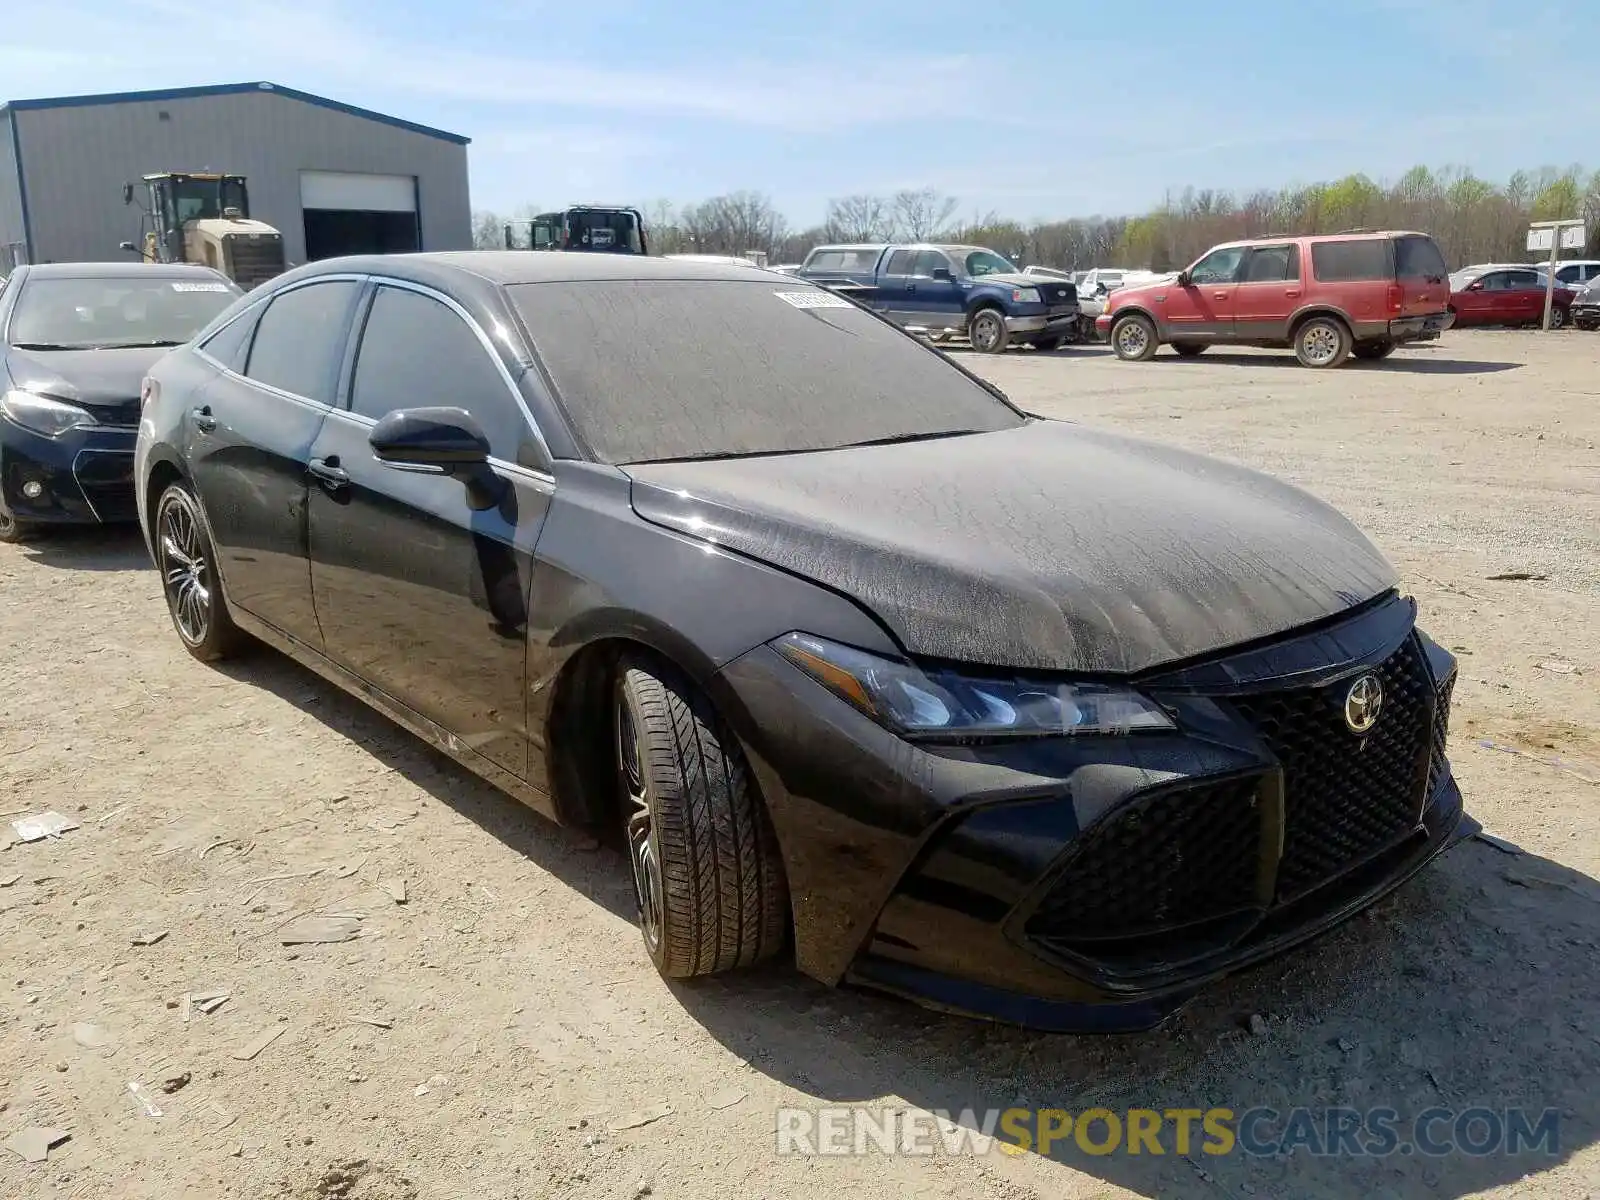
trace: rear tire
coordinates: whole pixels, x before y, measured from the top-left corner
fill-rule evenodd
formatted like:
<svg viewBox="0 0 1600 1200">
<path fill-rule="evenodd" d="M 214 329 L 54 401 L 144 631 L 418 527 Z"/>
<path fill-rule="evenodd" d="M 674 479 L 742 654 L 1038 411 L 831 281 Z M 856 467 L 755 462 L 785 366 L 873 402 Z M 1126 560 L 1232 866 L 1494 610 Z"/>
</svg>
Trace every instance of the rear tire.
<svg viewBox="0 0 1600 1200">
<path fill-rule="evenodd" d="M 16 544 L 25 541 L 34 532 L 34 526 L 27 522 L 18 520 L 4 507 L 0 505 L 0 544 Z"/>
<path fill-rule="evenodd" d="M 234 623 L 215 567 L 216 555 L 209 528 L 199 501 L 186 483 L 178 482 L 168 486 L 159 499 L 152 524 L 157 565 L 162 577 L 162 587 L 174 628 L 186 650 L 200 662 L 214 662 L 232 656 L 247 644 L 248 638 Z"/>
<path fill-rule="evenodd" d="M 1003 313 L 997 308 L 987 307 L 978 309 L 971 315 L 968 325 L 968 335 L 972 348 L 982 353 L 999 354 L 1005 352 L 1010 340 Z"/>
<path fill-rule="evenodd" d="M 1154 356 L 1158 347 L 1156 331 L 1153 321 L 1141 314 L 1132 314 L 1118 318 L 1114 323 L 1109 335 L 1115 354 L 1125 361 L 1145 361 Z"/>
<path fill-rule="evenodd" d="M 1184 357 L 1197 357 L 1210 348 L 1210 343 L 1182 342 L 1173 342 L 1172 347 L 1177 354 Z"/>
<path fill-rule="evenodd" d="M 1347 326 L 1336 317 L 1325 315 L 1314 315 L 1297 327 L 1294 338 L 1294 348 L 1297 359 L 1304 366 L 1316 369 L 1331 369 L 1343 364 L 1351 352 L 1352 338 Z"/>
<path fill-rule="evenodd" d="M 1567 318 L 1567 314 L 1565 310 L 1557 306 L 1553 305 L 1551 310 L 1550 319 L 1550 328 L 1552 331 L 1561 329 L 1565 326 Z M 1541 327 L 1543 322 L 1541 318 Z"/>
<path fill-rule="evenodd" d="M 1392 354 L 1397 347 L 1396 343 L 1387 339 L 1381 340 L 1356 343 L 1352 349 L 1353 357 L 1364 360 L 1381 360 Z"/>
<path fill-rule="evenodd" d="M 618 777 L 643 939 L 657 970 L 667 978 L 689 978 L 751 965 L 782 950 L 789 927 L 789 900 L 776 836 L 734 736 L 725 728 L 707 699 L 685 680 L 640 656 L 621 662 L 616 681 L 614 716 Z"/>
</svg>

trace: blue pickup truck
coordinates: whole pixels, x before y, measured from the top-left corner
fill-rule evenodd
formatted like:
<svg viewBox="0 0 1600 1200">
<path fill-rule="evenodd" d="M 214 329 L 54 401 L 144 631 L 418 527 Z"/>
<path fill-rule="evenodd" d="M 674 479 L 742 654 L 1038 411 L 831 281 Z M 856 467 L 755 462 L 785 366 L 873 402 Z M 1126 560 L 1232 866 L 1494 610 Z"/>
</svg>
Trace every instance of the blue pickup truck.
<svg viewBox="0 0 1600 1200">
<path fill-rule="evenodd" d="M 1075 286 L 1070 282 L 1026 275 L 1002 256 L 982 247 L 942 244 L 880 244 L 822 245 L 812 249 L 796 275 L 851 296 L 908 329 L 938 340 L 965 333 L 976 351 L 1001 354 L 1009 345 L 1028 344 L 1044 350 L 1078 338 L 1080 313 Z"/>
</svg>

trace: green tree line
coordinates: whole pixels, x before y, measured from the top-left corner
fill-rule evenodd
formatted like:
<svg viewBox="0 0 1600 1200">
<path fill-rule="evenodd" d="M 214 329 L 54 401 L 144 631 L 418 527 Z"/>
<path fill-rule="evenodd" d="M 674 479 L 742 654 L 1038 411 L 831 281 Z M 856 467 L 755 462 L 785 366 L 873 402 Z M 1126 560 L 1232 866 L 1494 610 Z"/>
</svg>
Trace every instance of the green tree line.
<svg viewBox="0 0 1600 1200">
<path fill-rule="evenodd" d="M 1451 267 L 1485 261 L 1526 261 L 1525 236 L 1530 220 L 1586 218 L 1590 254 L 1600 255 L 1600 171 L 1588 172 L 1578 166 L 1517 172 L 1502 184 L 1483 179 L 1464 167 L 1415 167 L 1387 186 L 1359 173 L 1331 182 L 1241 194 L 1187 187 L 1144 215 L 1084 217 L 1026 223 L 989 211 L 962 215 L 959 199 L 930 189 L 885 195 L 858 194 L 830 200 L 823 224 L 807 228 L 794 227 L 763 192 L 743 191 L 680 206 L 661 200 L 644 207 L 652 252 L 736 254 L 764 250 L 772 263 L 799 262 L 813 245 L 833 241 L 947 240 L 987 246 L 1020 262 L 1080 270 L 1102 265 L 1168 270 L 1183 266 L 1220 241 L 1268 235 L 1329 233 L 1358 228 L 1400 228 L 1426 231 L 1436 237 Z M 484 249 L 501 245 L 504 214 L 475 213 L 475 244 Z M 522 205 L 513 216 L 529 216 L 538 206 Z"/>
</svg>

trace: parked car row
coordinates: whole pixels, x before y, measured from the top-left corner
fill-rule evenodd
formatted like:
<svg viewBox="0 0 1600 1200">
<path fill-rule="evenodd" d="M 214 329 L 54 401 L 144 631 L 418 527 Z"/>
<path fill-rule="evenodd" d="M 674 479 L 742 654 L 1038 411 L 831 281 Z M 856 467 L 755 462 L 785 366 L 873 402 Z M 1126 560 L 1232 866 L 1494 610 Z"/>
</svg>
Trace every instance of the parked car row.
<svg viewBox="0 0 1600 1200">
<path fill-rule="evenodd" d="M 263 643 L 299 660 L 543 814 L 615 839 L 630 863 L 644 951 L 668 978 L 719 973 L 791 950 L 799 969 L 829 984 L 848 981 L 958 1011 L 1059 1030 L 1128 1030 L 1154 1025 L 1208 982 L 1305 942 L 1373 903 L 1474 830 L 1443 749 L 1456 660 L 1422 633 L 1393 568 L 1355 527 L 1317 498 L 1242 467 L 1070 423 L 1031 418 L 953 360 L 822 285 L 734 263 L 568 253 L 481 252 L 325 260 L 289 271 L 242 298 L 204 273 L 133 266 L 144 286 L 199 300 L 184 319 L 195 336 L 131 375 L 90 385 L 96 355 L 135 353 L 130 335 L 75 292 L 61 311 L 33 307 L 97 271 L 37 267 L 0 316 L 14 359 L 0 462 L 8 487 L 47 460 L 8 439 L 112 436 L 132 470 L 118 478 L 157 569 L 176 638 L 207 663 Z M 79 486 L 69 469 L 45 466 L 51 488 Z M 966 260 L 964 279 L 1013 274 Z M 137 290 L 130 275 L 110 272 L 96 286 Z M 143 324 L 151 344 L 178 334 Z"/>
</svg>

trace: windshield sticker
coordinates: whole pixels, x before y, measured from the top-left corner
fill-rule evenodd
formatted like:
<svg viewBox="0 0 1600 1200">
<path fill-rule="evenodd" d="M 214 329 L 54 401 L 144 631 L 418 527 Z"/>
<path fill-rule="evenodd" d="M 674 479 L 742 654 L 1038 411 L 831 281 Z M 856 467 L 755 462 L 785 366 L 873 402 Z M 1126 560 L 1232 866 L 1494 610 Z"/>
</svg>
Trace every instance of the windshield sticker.
<svg viewBox="0 0 1600 1200">
<path fill-rule="evenodd" d="M 228 291 L 227 285 L 219 282 L 176 282 L 171 284 L 172 289 L 177 292 L 184 293 L 196 292 L 223 293 Z"/>
<path fill-rule="evenodd" d="M 813 291 L 778 291 L 773 294 L 794 307 L 802 309 L 831 308 L 854 308 L 850 301 L 824 290 Z"/>
</svg>

